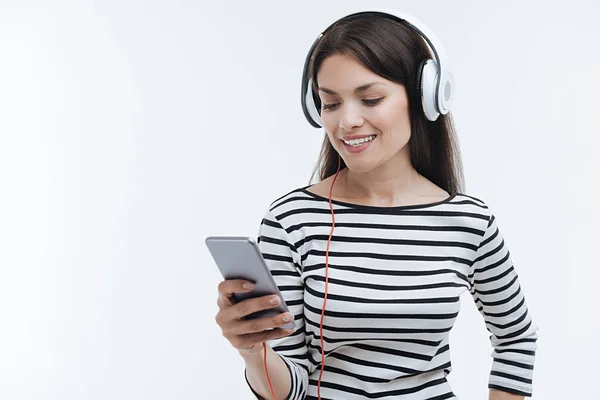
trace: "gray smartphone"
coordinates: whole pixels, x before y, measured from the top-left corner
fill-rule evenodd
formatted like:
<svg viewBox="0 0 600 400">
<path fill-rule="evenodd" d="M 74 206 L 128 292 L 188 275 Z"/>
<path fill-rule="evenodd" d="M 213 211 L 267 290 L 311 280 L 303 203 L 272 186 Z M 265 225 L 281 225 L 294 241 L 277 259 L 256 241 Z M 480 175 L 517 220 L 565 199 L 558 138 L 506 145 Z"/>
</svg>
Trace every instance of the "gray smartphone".
<svg viewBox="0 0 600 400">
<path fill-rule="evenodd" d="M 256 286 L 251 292 L 235 293 L 233 297 L 236 303 L 246 299 L 273 294 L 277 294 L 280 299 L 279 305 L 273 308 L 259 311 L 249 315 L 244 319 L 250 319 L 275 316 L 289 310 L 272 276 L 256 242 L 251 237 L 237 236 L 209 236 L 204 241 L 222 275 L 225 280 L 234 279 L 243 279 L 253 282 Z M 288 324 L 280 326 L 280 328 L 289 329 L 295 328 L 293 321 Z"/>
</svg>

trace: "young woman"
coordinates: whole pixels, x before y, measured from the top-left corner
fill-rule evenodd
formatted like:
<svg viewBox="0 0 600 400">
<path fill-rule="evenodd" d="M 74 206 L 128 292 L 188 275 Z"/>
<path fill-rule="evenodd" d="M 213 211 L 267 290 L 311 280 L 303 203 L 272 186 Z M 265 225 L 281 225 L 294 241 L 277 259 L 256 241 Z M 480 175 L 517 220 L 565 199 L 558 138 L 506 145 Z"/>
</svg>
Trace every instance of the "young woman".
<svg viewBox="0 0 600 400">
<path fill-rule="evenodd" d="M 490 399 L 520 399 L 531 394 L 537 327 L 533 324 L 508 249 L 501 236 L 495 216 L 482 200 L 463 193 L 461 163 L 450 114 L 439 101 L 450 99 L 451 86 L 436 92 L 429 85 L 432 58 L 422 29 L 392 14 L 372 12 L 349 15 L 328 28 L 311 49 L 305 71 L 312 80 L 308 95 L 319 115 L 304 110 L 312 125 L 323 127 L 326 133 L 318 166 L 320 182 L 288 192 L 270 205 L 260 226 L 259 245 L 291 314 L 252 320 L 241 319 L 253 312 L 273 306 L 270 295 L 233 304 L 231 294 L 252 290 L 241 280 L 225 280 L 219 286 L 219 312 L 216 319 L 226 337 L 246 361 L 246 381 L 257 398 L 298 399 L 456 399 L 445 377 L 451 372 L 449 334 L 460 308 L 460 295 L 468 289 L 485 320 L 493 348 L 493 363 L 489 381 Z M 293 330 L 275 329 L 291 319 L 296 322 Z M 440 63 L 441 49 L 437 47 L 433 68 Z"/>
</svg>

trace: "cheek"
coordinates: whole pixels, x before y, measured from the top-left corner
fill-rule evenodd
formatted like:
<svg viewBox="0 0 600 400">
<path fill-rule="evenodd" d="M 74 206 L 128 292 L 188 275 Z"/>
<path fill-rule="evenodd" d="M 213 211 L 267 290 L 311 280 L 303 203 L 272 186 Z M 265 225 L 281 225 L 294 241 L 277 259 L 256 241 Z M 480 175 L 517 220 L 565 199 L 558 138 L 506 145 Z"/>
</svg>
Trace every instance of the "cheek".
<svg viewBox="0 0 600 400">
<path fill-rule="evenodd" d="M 321 115 L 321 120 L 323 124 L 323 126 L 327 132 L 335 132 L 337 128 L 339 123 L 338 119 L 335 115 L 335 113 L 326 112 L 322 112 Z"/>
<path fill-rule="evenodd" d="M 333 137 L 337 131 L 338 127 L 337 120 L 330 115 L 323 113 L 321 115 L 322 126 L 325 131 L 326 134 L 331 142 L 335 145 L 334 139 Z"/>
<path fill-rule="evenodd" d="M 369 119 L 370 123 L 376 127 L 379 130 L 383 132 L 388 132 L 401 136 L 410 135 L 410 119 L 408 111 L 404 104 L 390 102 L 387 104 L 383 104 L 379 107 L 375 107 L 370 115 Z"/>
</svg>

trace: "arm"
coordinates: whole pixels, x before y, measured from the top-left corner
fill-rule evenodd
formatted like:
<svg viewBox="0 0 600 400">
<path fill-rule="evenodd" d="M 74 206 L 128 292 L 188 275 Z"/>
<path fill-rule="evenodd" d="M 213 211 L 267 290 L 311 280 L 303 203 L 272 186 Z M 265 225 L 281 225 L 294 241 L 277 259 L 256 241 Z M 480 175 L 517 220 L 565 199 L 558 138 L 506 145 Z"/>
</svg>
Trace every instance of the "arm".
<svg viewBox="0 0 600 400">
<path fill-rule="evenodd" d="M 258 353 L 248 354 L 240 353 L 245 360 L 246 376 L 246 380 L 251 389 L 259 399 L 271 399 L 271 394 L 270 389 L 264 368 L 264 349 Z M 272 349 L 268 344 L 267 347 L 267 364 L 270 378 L 277 399 L 287 399 L 291 391 L 291 377 L 292 371 L 286 364 Z"/>
<path fill-rule="evenodd" d="M 500 233 L 494 215 L 490 213 L 487 227 L 474 259 L 469 276 L 472 295 L 479 311 L 484 318 L 486 326 L 491 335 L 492 352 L 493 362 L 489 380 L 490 400 L 515 400 L 531 396 L 533 372 L 537 337 L 537 327 L 532 322 L 518 278 L 510 257 L 510 254 Z"/>
<path fill-rule="evenodd" d="M 304 325 L 304 309 L 303 304 L 304 288 L 301 276 L 301 260 L 292 237 L 283 227 L 273 212 L 269 210 L 265 214 L 259 230 L 258 245 L 290 311 L 294 315 L 295 323 L 294 333 L 285 337 L 269 341 L 267 348 L 267 364 L 272 383 L 278 399 L 295 400 L 300 400 L 305 398 L 308 385 L 308 374 L 317 368 L 308 361 L 308 350 L 305 342 Z M 244 357 L 246 364 L 246 378 L 249 385 L 258 399 L 265 398 L 270 398 L 270 391 L 265 374 L 263 358 L 264 354 L 261 350 L 260 356 Z"/>
<path fill-rule="evenodd" d="M 490 392 L 489 400 L 524 400 L 525 398 L 524 396 L 512 394 L 510 393 L 504 392 L 497 390 L 491 389 Z"/>
</svg>

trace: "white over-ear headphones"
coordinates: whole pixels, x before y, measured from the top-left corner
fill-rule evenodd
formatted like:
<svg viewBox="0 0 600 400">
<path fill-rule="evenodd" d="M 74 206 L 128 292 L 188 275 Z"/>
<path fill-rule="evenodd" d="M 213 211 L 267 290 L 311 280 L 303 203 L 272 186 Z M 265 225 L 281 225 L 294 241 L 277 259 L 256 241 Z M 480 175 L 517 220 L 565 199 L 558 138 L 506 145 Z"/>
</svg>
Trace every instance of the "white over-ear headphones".
<svg viewBox="0 0 600 400">
<path fill-rule="evenodd" d="M 454 93 L 453 80 L 448 63 L 448 59 L 443 45 L 433 32 L 429 28 L 414 17 L 394 10 L 362 11 L 347 16 L 354 16 L 365 14 L 381 14 L 386 17 L 399 21 L 405 21 L 408 25 L 422 36 L 431 49 L 435 59 L 426 59 L 417 72 L 420 77 L 420 91 L 422 107 L 425 115 L 430 121 L 434 121 L 442 114 L 448 114 Z M 322 122 L 312 93 L 312 79 L 308 79 L 310 62 L 315 48 L 322 37 L 335 23 L 321 33 L 312 45 L 306 58 L 302 78 L 301 101 L 304 113 L 309 123 L 316 128 L 322 127 Z"/>
</svg>

